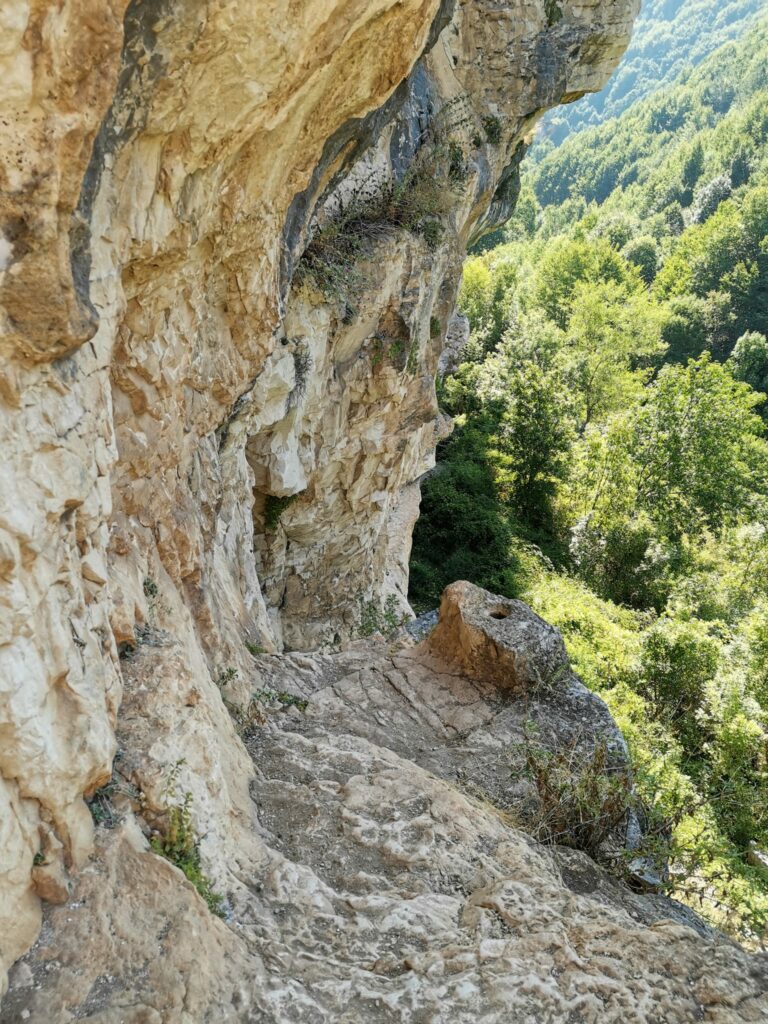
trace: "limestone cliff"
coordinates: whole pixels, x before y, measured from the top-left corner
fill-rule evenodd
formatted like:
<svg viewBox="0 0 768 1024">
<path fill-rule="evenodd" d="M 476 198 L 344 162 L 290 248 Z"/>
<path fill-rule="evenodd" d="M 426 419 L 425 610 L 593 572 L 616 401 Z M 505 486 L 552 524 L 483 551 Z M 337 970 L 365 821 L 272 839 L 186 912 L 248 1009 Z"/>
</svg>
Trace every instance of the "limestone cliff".
<svg viewBox="0 0 768 1024">
<path fill-rule="evenodd" d="M 405 771 L 396 748 L 347 731 L 289 741 L 272 776 L 268 749 L 245 749 L 236 725 L 259 718 L 270 672 L 324 678 L 317 660 L 257 654 L 343 646 L 367 618 L 405 611 L 408 552 L 421 475 L 432 465 L 436 441 L 446 429 L 435 404 L 434 375 L 451 319 L 465 245 L 511 209 L 525 138 L 543 109 L 602 85 L 628 40 L 636 0 L 251 0 L 12 0 L 1 11 L 0 352 L 0 969 L 33 943 L 41 922 L 40 899 L 57 904 L 36 953 L 16 970 L 5 1019 L 122 1021 L 359 1020 L 362 1006 L 402 1001 L 402 1019 L 439 1019 L 428 1007 L 447 998 L 462 1003 L 461 962 L 480 948 L 451 932 L 457 897 L 446 881 L 423 918 L 417 900 L 427 884 L 398 877 L 389 897 L 377 897 L 378 859 L 401 858 L 397 839 L 366 823 L 365 803 L 433 808 L 437 831 L 451 847 L 456 829 L 498 851 L 482 883 L 455 872 L 478 941 L 484 887 L 527 864 L 534 901 L 548 885 L 555 931 L 566 912 L 547 856 L 446 784 L 433 763 Z M 229 928 L 213 918 L 176 869 L 148 851 L 144 832 L 163 825 L 173 765 L 190 807 L 206 870 L 229 902 Z M 384 851 L 331 878 L 307 853 L 273 845 L 271 795 L 293 771 L 284 829 L 300 831 L 317 812 L 328 858 L 345 858 L 340 829 Z M 96 831 L 84 800 L 114 777 L 123 799 L 119 829 Z M 389 963 L 403 927 L 426 958 L 416 968 Z M 424 1001 L 413 979 L 430 975 L 433 953 L 449 976 Z M 396 929 L 377 973 L 365 934 Z M 342 224 L 355 264 L 321 250 Z M 402 195 L 414 181 L 425 187 L 424 207 L 404 213 Z M 432 950 L 426 935 L 444 927 L 450 955 Z M 444 1019 L 478 1019 L 475 1006 Z"/>
</svg>

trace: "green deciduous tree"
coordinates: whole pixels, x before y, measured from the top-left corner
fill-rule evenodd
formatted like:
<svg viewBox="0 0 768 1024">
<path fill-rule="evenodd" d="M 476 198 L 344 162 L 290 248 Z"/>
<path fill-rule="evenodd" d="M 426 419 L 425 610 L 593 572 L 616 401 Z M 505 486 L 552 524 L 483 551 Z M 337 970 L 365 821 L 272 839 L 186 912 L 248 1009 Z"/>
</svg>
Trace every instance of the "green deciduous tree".
<svg viewBox="0 0 768 1024">
<path fill-rule="evenodd" d="M 761 439 L 762 423 L 755 410 L 761 399 L 748 385 L 734 379 L 728 370 L 705 355 L 685 366 L 665 366 L 649 389 L 646 400 L 636 419 L 635 458 L 640 469 L 637 502 L 670 537 L 699 532 L 705 527 L 717 530 L 749 511 L 757 494 L 765 494 L 768 481 L 768 445 Z"/>
<path fill-rule="evenodd" d="M 737 341 L 730 359 L 731 368 L 735 378 L 745 382 L 758 392 L 764 393 L 768 392 L 768 340 L 765 335 L 753 331 L 745 333 Z"/>
</svg>

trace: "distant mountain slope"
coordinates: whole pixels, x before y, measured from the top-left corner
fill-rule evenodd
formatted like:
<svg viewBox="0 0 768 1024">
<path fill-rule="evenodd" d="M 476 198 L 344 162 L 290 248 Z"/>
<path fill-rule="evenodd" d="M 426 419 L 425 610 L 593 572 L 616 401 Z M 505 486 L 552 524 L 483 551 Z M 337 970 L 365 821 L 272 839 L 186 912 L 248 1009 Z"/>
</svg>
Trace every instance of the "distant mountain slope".
<svg viewBox="0 0 768 1024">
<path fill-rule="evenodd" d="M 569 135 L 600 124 L 605 120 L 619 115 L 635 102 L 661 86 L 670 83 L 687 67 L 694 66 L 721 45 L 742 35 L 756 17 L 768 10 L 767 0 L 645 0 L 635 30 L 633 40 L 619 68 L 605 89 L 568 107 L 558 109 L 549 114 L 542 124 L 541 137 L 558 146 Z M 539 146 L 548 147 L 548 142 L 539 142 Z"/>
<path fill-rule="evenodd" d="M 696 192 L 722 175 L 728 177 L 728 188 L 736 189 L 762 171 L 766 161 L 765 142 L 768 119 L 768 22 L 762 21 L 740 41 L 726 44 L 693 71 L 684 72 L 676 82 L 636 103 L 621 116 L 574 136 L 529 169 L 526 178 L 543 208 L 567 205 L 550 213 L 563 223 L 577 221 L 591 202 L 620 206 L 643 218 L 663 213 L 673 206 L 686 210 L 693 204 Z"/>
</svg>

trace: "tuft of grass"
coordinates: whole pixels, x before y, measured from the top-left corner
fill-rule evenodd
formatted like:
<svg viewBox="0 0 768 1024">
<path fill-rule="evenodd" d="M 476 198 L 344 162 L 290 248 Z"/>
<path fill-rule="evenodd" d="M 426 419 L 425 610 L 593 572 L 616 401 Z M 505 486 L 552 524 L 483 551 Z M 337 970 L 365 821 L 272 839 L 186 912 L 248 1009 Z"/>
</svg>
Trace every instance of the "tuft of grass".
<svg viewBox="0 0 768 1024">
<path fill-rule="evenodd" d="M 116 826 L 120 820 L 111 803 L 111 798 L 117 791 L 117 787 L 111 779 L 106 785 L 95 791 L 88 801 L 88 805 L 94 825 L 112 828 Z"/>
<path fill-rule="evenodd" d="M 462 144 L 448 133 L 469 123 L 469 116 L 464 110 L 466 98 L 460 97 L 446 105 L 433 122 L 405 175 L 398 181 L 382 180 L 372 175 L 361 181 L 335 214 L 315 232 L 296 269 L 297 281 L 309 280 L 331 300 L 342 302 L 346 309 L 352 309 L 367 285 L 367 279 L 360 265 L 370 252 L 372 241 L 394 229 L 403 229 L 423 238 L 430 251 L 437 249 L 445 237 L 445 227 L 442 220 L 450 210 L 455 196 L 464 190 L 469 173 L 469 165 Z"/>
<path fill-rule="evenodd" d="M 434 251 L 440 246 L 445 234 L 445 228 L 441 221 L 436 219 L 425 220 L 421 228 L 421 233 L 430 251 Z"/>
<path fill-rule="evenodd" d="M 566 846 L 583 851 L 597 861 L 603 859 L 603 846 L 626 822 L 634 801 L 630 773 L 625 765 L 613 763 L 605 742 L 598 742 L 590 752 L 581 751 L 576 742 L 562 750 L 552 751 L 532 741 L 526 732 L 525 753 L 525 770 L 534 784 L 538 797 L 537 809 L 531 813 L 530 825 L 537 839 L 545 844 Z"/>
<path fill-rule="evenodd" d="M 454 185 L 463 187 L 467 182 L 469 174 L 469 165 L 463 148 L 459 142 L 454 139 L 450 139 L 447 144 L 448 162 L 448 178 Z"/>
<path fill-rule="evenodd" d="M 419 345 L 417 341 L 413 341 L 409 350 L 405 368 L 408 373 L 413 374 L 415 373 L 418 366 L 419 354 Z"/>
<path fill-rule="evenodd" d="M 224 704 L 234 723 L 237 733 L 244 740 L 255 724 L 263 725 L 266 720 L 257 696 L 255 694 L 246 705 L 239 705 L 224 699 Z"/>
<path fill-rule="evenodd" d="M 139 792 L 133 785 L 114 775 L 106 784 L 94 792 L 86 801 L 93 821 L 95 825 L 108 829 L 114 828 L 123 821 L 123 816 L 117 812 L 112 801 L 115 796 L 119 794 L 126 796 L 133 800 L 139 798 Z"/>
</svg>

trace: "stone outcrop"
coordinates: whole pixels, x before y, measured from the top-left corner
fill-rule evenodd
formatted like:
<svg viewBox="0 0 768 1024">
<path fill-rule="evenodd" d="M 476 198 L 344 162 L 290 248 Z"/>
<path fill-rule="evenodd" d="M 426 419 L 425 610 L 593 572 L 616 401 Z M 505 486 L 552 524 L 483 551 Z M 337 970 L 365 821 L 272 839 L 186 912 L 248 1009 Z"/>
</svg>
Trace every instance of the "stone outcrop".
<svg viewBox="0 0 768 1024">
<path fill-rule="evenodd" d="M 426 643 L 377 638 L 354 643 L 345 653 L 256 656 L 251 671 L 259 709 L 241 724 L 242 744 L 225 721 L 209 722 L 204 699 L 182 675 L 180 646 L 156 635 L 130 660 L 118 736 L 121 752 L 92 861 L 79 875 L 69 903 L 47 908 L 41 938 L 12 971 L 10 990 L 0 1012 L 1 1024 L 89 1021 L 100 1024 L 264 1022 L 283 1024 L 438 1021 L 454 1024 L 582 1021 L 586 1024 L 757 1022 L 768 1012 L 768 964 L 707 929 L 689 910 L 661 896 L 638 896 L 575 849 L 538 845 L 518 826 L 528 786 L 518 750 L 531 723 L 555 751 L 577 734 L 586 743 L 613 742 L 616 730 L 608 715 L 583 712 L 597 698 L 585 693 L 568 696 L 575 680 L 566 661 L 552 678 L 552 654 L 561 659 L 559 638 L 519 602 L 506 602 L 461 583 L 445 596 L 440 626 Z M 149 851 L 136 816 L 146 817 L 165 776 L 169 731 L 176 731 L 189 754 L 177 784 L 195 791 L 193 809 L 216 890 L 225 897 L 226 922 L 214 916 L 176 868 Z M 453 655 L 463 644 L 456 627 L 465 615 L 474 635 L 483 628 L 516 681 L 462 674 Z M 218 745 L 214 750 L 195 741 L 213 726 Z M 523 689 L 515 667 L 526 664 L 529 682 Z M 499 631 L 498 607 L 510 611 Z"/>
<path fill-rule="evenodd" d="M 145 900 L 146 936 L 126 954 L 136 971 L 164 910 L 159 895 L 122 892 L 128 878 L 146 878 L 179 900 L 178 926 L 191 959 L 193 924 L 211 959 L 254 955 L 249 942 L 211 920 L 169 866 L 146 852 L 139 830 L 162 825 L 169 771 L 181 761 L 206 868 L 221 882 L 242 863 L 245 889 L 270 862 L 247 785 L 254 770 L 223 701 L 245 715 L 270 668 L 248 652 L 338 647 L 359 631 L 361 618 L 405 613 L 410 531 L 418 509 L 418 478 L 433 465 L 435 443 L 449 429 L 437 410 L 433 380 L 454 305 L 465 245 L 505 217 L 514 201 L 524 142 L 542 109 L 601 86 L 628 41 L 636 0 L 298 0 L 294 3 L 228 0 L 10 0 L 0 14 L 0 447 L 0 975 L 33 941 L 41 924 L 41 899 L 72 913 L 71 891 L 105 907 L 100 923 L 116 943 L 133 901 Z M 328 293 L 306 272 L 306 248 L 371 181 L 378 192 L 406 179 L 441 132 L 457 179 L 431 223 L 373 223 L 358 258 L 360 283 L 353 300 Z M 95 862 L 93 820 L 84 801 L 111 780 L 114 763 L 142 796 L 115 835 L 101 835 Z M 110 978 L 117 947 L 104 940 L 92 956 Z M 176 1019 L 146 996 L 146 1019 Z M 142 1018 L 130 1001 L 103 1020 Z M 47 939 L 58 944 L 63 920 L 53 909 Z"/>
</svg>

